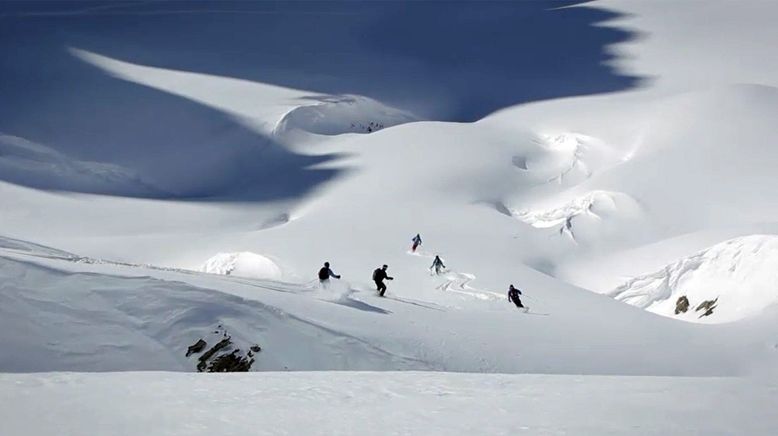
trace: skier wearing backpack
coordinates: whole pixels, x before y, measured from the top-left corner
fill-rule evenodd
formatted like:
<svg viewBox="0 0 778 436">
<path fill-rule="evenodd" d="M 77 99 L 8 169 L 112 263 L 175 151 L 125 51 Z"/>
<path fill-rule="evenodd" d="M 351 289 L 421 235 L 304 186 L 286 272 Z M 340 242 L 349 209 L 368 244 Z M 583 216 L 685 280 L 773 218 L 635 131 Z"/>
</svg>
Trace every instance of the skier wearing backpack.
<svg viewBox="0 0 778 436">
<path fill-rule="evenodd" d="M 508 294 L 508 300 L 516 305 L 517 308 L 525 308 L 520 299 L 519 297 L 523 293 L 515 287 L 512 283 L 509 287 Z"/>
<path fill-rule="evenodd" d="M 420 236 L 421 235 L 417 233 L 417 235 L 413 238 L 412 239 L 413 244 L 412 247 L 412 252 L 416 252 L 416 249 L 422 244 L 422 240 Z"/>
<path fill-rule="evenodd" d="M 388 276 L 386 272 L 388 266 L 384 264 L 381 268 L 377 268 L 373 273 L 373 279 L 377 287 L 378 293 L 379 291 L 379 296 L 383 297 L 385 292 L 386 292 L 387 288 L 383 281 L 385 280 L 393 280 L 393 277 Z"/>
<path fill-rule="evenodd" d="M 323 267 L 318 271 L 318 276 L 320 283 L 324 288 L 328 286 L 330 277 L 333 277 L 337 279 L 341 279 L 341 276 L 334 273 L 330 268 L 329 262 L 325 262 Z"/>
<path fill-rule="evenodd" d="M 439 256 L 440 255 L 436 255 L 430 268 L 430 269 L 434 270 L 435 274 L 439 276 L 442 271 L 442 270 L 446 268 Z"/>
</svg>

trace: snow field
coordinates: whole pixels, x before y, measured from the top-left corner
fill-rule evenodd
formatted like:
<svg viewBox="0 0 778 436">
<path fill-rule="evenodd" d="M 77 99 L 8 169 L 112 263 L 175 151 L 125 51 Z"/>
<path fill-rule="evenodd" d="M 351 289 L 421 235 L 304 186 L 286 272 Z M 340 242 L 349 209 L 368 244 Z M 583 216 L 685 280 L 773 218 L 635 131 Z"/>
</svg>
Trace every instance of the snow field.
<svg viewBox="0 0 778 436">
<path fill-rule="evenodd" d="M 778 394 L 775 384 L 749 379 L 728 378 L 596 377 L 492 374 L 488 375 L 418 372 L 338 372 L 235 374 L 215 376 L 148 372 L 144 373 L 0 375 L 0 396 L 10 401 L 0 411 L 0 417 L 8 434 L 76 436 L 90 433 L 124 435 L 240 435 L 310 434 L 314 435 L 417 434 L 436 435 L 507 434 L 635 434 L 650 435 L 729 434 L 772 435 L 778 423 L 772 409 Z"/>
</svg>

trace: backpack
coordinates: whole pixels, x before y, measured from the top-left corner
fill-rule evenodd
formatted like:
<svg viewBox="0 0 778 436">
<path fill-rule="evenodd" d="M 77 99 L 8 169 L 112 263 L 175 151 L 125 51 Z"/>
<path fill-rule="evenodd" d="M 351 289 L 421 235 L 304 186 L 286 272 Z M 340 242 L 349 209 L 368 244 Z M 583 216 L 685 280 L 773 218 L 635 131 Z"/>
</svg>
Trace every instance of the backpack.
<svg viewBox="0 0 778 436">
<path fill-rule="evenodd" d="M 321 280 L 325 280 L 329 279 L 329 270 L 326 268 L 321 268 L 318 274 L 319 279 Z"/>
<path fill-rule="evenodd" d="M 372 278 L 374 281 L 378 279 L 381 270 L 379 269 L 381 268 L 377 269 L 376 269 L 373 271 Z"/>
</svg>

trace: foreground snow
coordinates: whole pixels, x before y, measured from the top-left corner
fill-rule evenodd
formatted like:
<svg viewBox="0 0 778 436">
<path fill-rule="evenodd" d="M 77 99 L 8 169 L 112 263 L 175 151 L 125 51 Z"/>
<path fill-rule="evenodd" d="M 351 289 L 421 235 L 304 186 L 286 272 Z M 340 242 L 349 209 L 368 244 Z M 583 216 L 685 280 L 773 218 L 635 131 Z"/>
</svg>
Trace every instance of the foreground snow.
<svg viewBox="0 0 778 436">
<path fill-rule="evenodd" d="M 720 434 L 773 435 L 778 424 L 773 405 L 778 401 L 778 382 L 735 378 L 690 378 L 500 375 L 411 372 L 316 372 L 210 376 L 187 374 L 159 373 L 50 374 L 0 375 L 0 420 L 6 433 L 31 436 L 103 434 L 120 435 L 276 435 L 280 434 L 313 435 L 416 434 L 420 435 L 525 434 L 567 434 L 716 435 Z"/>
</svg>

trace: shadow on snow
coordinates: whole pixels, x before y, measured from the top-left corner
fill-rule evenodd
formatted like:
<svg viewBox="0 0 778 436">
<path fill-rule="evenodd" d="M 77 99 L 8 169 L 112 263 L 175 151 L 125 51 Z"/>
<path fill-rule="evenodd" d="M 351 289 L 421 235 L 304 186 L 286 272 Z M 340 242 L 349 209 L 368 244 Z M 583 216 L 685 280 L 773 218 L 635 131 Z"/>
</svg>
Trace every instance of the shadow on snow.
<svg viewBox="0 0 778 436">
<path fill-rule="evenodd" d="M 0 5 L 0 98 L 0 132 L 39 143 L 79 160 L 111 163 L 131 170 L 166 194 L 148 195 L 181 198 L 231 197 L 257 201 L 297 198 L 336 175 L 336 170 L 310 169 L 334 156 L 305 156 L 292 153 L 269 139 L 242 127 L 227 115 L 179 97 L 114 78 L 69 55 L 64 47 L 75 46 L 132 63 L 239 78 L 327 94 L 360 94 L 406 109 L 428 119 L 471 121 L 508 106 L 531 101 L 621 90 L 636 86 L 641 78 L 620 74 L 607 64 L 613 57 L 605 47 L 634 37 L 629 31 L 596 25 L 619 16 L 603 9 L 567 2 L 188 2 L 11 2 Z M 3 181 L 54 191 L 63 187 L 33 178 L 0 176 Z M 98 186 L 73 191 L 142 196 L 115 189 L 106 193 Z"/>
</svg>

